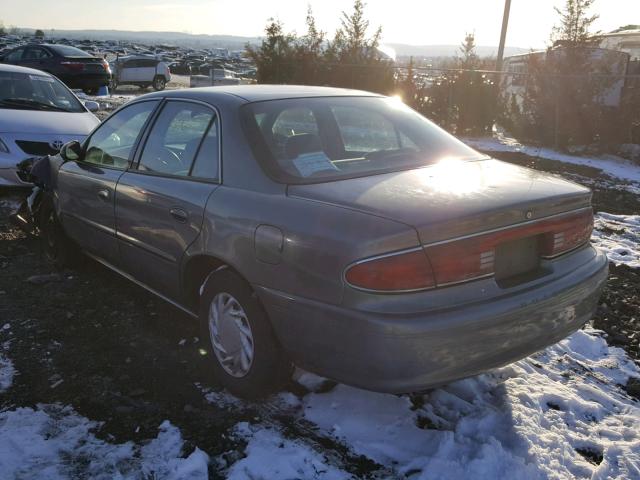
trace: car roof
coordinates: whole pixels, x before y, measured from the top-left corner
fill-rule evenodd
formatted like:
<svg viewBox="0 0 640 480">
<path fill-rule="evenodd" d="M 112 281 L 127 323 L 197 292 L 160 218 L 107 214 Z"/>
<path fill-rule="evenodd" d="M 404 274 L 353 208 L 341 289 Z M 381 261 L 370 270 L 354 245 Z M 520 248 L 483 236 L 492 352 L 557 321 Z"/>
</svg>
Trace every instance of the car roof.
<svg viewBox="0 0 640 480">
<path fill-rule="evenodd" d="M 196 97 L 203 100 L 208 99 L 213 100 L 231 95 L 249 102 L 254 102 L 283 99 L 318 97 L 355 96 L 383 96 L 379 94 L 358 90 L 328 87 L 290 85 L 254 85 L 240 85 L 220 86 L 175 90 L 151 94 L 147 96 L 161 96 L 169 98 L 184 97 Z"/>
<path fill-rule="evenodd" d="M 7 64 L 0 64 L 0 72 L 26 73 L 27 74 L 35 74 L 43 76 L 52 76 L 45 72 L 35 69 L 15 65 Z"/>
</svg>

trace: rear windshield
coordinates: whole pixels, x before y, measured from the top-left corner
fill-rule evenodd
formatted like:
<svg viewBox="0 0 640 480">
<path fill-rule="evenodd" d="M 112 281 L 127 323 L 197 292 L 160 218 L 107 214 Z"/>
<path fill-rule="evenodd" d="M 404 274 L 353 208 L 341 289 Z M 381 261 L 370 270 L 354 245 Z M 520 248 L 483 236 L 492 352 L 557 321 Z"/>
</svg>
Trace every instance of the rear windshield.
<svg viewBox="0 0 640 480">
<path fill-rule="evenodd" d="M 243 112 L 246 132 L 256 155 L 277 180 L 287 183 L 307 183 L 370 175 L 392 171 L 416 168 L 433 163 L 443 158 L 468 159 L 484 157 L 394 98 L 372 97 L 320 97 L 258 102 L 246 105 Z"/>
<path fill-rule="evenodd" d="M 92 57 L 94 56 L 78 48 L 64 45 L 57 45 L 55 46 L 49 47 L 60 55 L 64 57 Z"/>
</svg>

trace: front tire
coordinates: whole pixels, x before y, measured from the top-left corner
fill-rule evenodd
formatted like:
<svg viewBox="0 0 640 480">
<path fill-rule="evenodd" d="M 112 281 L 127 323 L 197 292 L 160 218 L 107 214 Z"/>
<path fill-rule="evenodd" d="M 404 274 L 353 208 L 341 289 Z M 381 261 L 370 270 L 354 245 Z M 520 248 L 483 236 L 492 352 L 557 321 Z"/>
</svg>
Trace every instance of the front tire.
<svg viewBox="0 0 640 480">
<path fill-rule="evenodd" d="M 156 76 L 153 81 L 152 87 L 153 85 L 154 90 L 159 91 L 164 90 L 166 86 L 166 80 L 164 77 L 160 76 Z"/>
<path fill-rule="evenodd" d="M 245 398 L 259 398 L 279 390 L 290 377 L 292 368 L 277 340 L 266 313 L 249 284 L 237 274 L 229 270 L 222 270 L 211 275 L 202 292 L 199 316 L 202 342 L 208 353 L 206 357 L 206 369 L 212 372 L 217 380 L 234 395 Z"/>
</svg>

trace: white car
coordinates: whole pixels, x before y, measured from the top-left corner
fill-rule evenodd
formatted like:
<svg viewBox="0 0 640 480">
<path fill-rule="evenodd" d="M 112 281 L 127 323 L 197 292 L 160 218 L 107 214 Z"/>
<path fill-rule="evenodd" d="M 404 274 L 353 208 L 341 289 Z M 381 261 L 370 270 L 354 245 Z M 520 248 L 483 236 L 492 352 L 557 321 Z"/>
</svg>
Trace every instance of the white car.
<svg viewBox="0 0 640 480">
<path fill-rule="evenodd" d="M 83 141 L 86 137 L 100 122 L 89 110 L 98 110 L 97 102 L 82 102 L 61 82 L 51 75 L 41 71 L 24 67 L 0 64 L 0 187 L 31 185 L 18 176 L 17 164 L 25 159 L 57 153 L 62 145 L 72 140 Z"/>
<path fill-rule="evenodd" d="M 171 79 L 170 69 L 166 63 L 154 57 L 137 55 L 131 56 L 120 57 L 111 63 L 112 73 L 112 89 L 114 90 L 120 85 L 136 85 L 142 88 L 146 88 L 151 85 L 156 91 L 163 90 Z"/>
</svg>

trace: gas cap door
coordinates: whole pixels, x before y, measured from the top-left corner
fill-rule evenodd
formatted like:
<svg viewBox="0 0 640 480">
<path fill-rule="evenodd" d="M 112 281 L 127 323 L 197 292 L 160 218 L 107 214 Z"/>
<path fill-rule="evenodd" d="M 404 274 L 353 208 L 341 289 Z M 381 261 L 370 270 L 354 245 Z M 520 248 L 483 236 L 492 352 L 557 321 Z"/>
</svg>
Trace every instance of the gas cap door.
<svg viewBox="0 0 640 480">
<path fill-rule="evenodd" d="M 254 245 L 256 258 L 261 261 L 270 264 L 280 264 L 283 248 L 284 241 L 282 231 L 277 227 L 269 225 L 259 225 L 255 230 Z"/>
</svg>

